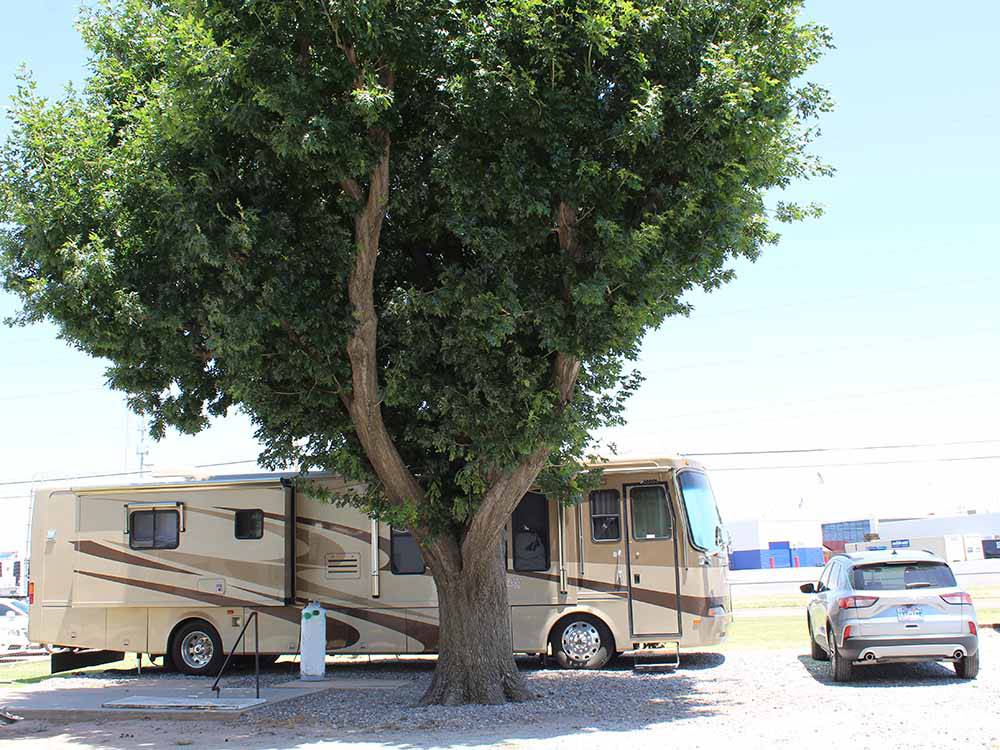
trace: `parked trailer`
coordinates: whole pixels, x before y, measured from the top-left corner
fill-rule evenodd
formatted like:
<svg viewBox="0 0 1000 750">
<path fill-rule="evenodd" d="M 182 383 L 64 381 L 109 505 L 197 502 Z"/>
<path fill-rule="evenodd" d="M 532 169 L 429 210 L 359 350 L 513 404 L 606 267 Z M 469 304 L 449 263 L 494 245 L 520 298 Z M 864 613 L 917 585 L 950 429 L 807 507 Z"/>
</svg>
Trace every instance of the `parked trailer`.
<svg viewBox="0 0 1000 750">
<path fill-rule="evenodd" d="M 47 489 L 36 496 L 31 539 L 30 640 L 65 647 L 166 655 L 185 673 L 206 674 L 216 671 L 251 611 L 258 611 L 260 651 L 270 655 L 299 653 L 301 606 L 318 600 L 327 611 L 328 653 L 408 654 L 436 652 L 438 641 L 437 591 L 412 535 L 361 514 L 314 499 L 289 476 L 273 474 L 118 487 Z M 689 647 L 717 644 L 725 637 L 731 618 L 725 536 L 707 477 L 700 465 L 683 459 L 664 458 L 605 464 L 602 487 L 567 508 L 534 491 L 524 496 L 507 525 L 505 547 L 514 649 L 518 652 L 554 654 L 565 666 L 601 666 L 610 655 L 663 642 Z M 350 488 L 335 476 L 314 476 L 312 481 L 334 492 Z"/>
</svg>

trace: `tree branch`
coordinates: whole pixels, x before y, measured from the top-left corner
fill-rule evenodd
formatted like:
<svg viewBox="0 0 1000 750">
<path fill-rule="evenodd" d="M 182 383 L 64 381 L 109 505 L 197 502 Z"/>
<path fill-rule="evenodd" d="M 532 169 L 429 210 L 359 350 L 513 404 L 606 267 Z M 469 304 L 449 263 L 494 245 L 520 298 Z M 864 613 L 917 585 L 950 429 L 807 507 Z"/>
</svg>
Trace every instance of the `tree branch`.
<svg viewBox="0 0 1000 750">
<path fill-rule="evenodd" d="M 348 281 L 348 297 L 352 307 L 355 327 L 348 339 L 347 350 L 352 372 L 352 396 L 346 404 L 358 438 L 373 468 L 381 480 L 391 500 L 399 504 L 408 499 L 418 503 L 424 500 L 424 492 L 403 461 L 385 425 L 381 412 L 378 382 L 377 345 L 377 318 L 373 294 L 374 275 L 379 248 L 380 233 L 388 199 L 390 142 L 388 134 L 383 131 L 381 137 L 383 144 L 382 154 L 371 173 L 367 200 L 355 216 L 356 257 Z"/>
<path fill-rule="evenodd" d="M 463 557 L 491 545 L 495 544 L 504 522 L 533 483 L 552 452 L 550 447 L 540 447 L 514 467 L 491 476 L 491 485 L 470 525 L 461 547 Z M 570 403 L 582 363 L 578 357 L 562 352 L 556 352 L 553 364 L 553 384 L 559 396 L 557 408 L 560 413 Z M 556 212 L 556 226 L 561 250 L 572 263 L 579 260 L 582 254 L 577 233 L 577 209 L 564 201 L 559 202 Z M 567 305 L 572 297 L 568 281 L 564 293 L 564 299 Z"/>
</svg>

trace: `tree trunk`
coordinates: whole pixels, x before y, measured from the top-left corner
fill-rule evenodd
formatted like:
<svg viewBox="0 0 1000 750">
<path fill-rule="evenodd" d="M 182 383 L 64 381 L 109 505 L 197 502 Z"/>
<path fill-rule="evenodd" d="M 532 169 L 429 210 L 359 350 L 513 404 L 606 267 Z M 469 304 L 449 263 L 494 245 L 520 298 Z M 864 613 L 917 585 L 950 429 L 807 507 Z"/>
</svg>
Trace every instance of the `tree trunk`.
<svg viewBox="0 0 1000 750">
<path fill-rule="evenodd" d="M 498 704 L 510 701 L 522 701 L 534 697 L 528 690 L 514 660 L 505 567 L 501 546 L 498 542 L 489 549 L 481 550 L 470 559 L 463 559 L 462 571 L 452 575 L 441 575 L 432 568 L 437 586 L 440 618 L 439 655 L 432 682 L 422 699 L 421 704 L 459 705 L 469 703 Z"/>
</svg>

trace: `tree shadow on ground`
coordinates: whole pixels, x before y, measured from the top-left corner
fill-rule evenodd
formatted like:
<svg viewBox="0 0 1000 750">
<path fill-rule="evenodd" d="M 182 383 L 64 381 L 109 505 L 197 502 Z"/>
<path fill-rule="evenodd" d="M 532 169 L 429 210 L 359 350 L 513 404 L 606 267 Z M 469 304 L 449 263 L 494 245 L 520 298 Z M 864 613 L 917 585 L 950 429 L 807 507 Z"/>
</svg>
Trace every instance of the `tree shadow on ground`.
<svg viewBox="0 0 1000 750">
<path fill-rule="evenodd" d="M 151 719 L 140 721 L 107 721 L 98 726 L 82 723 L 52 729 L 52 733 L 32 734 L 38 729 L 27 726 L 0 733 L 0 741 L 6 737 L 34 738 L 45 748 L 44 738 L 58 734 L 71 743 L 110 748 L 172 748 L 181 745 L 199 748 L 272 748 L 284 750 L 324 741 L 374 743 L 399 750 L 416 750 L 441 746 L 466 747 L 524 740 L 553 741 L 575 735 L 595 737 L 700 717 L 710 717 L 727 709 L 728 697 L 705 672 L 724 663 L 725 657 L 719 653 L 683 654 L 680 668 L 671 672 L 633 673 L 629 660 L 619 659 L 601 671 L 576 671 L 542 667 L 538 658 L 519 658 L 522 673 L 537 699 L 523 703 L 498 706 L 420 707 L 417 702 L 429 683 L 434 660 L 376 660 L 327 665 L 330 677 L 389 678 L 403 683 L 392 689 L 326 691 L 275 705 L 271 712 L 251 712 L 241 719 L 197 723 Z M 287 667 L 283 661 L 267 670 L 270 675 Z M 243 666 L 237 678 L 254 679 Z M 144 670 L 144 678 L 153 674 L 153 670 Z"/>
<path fill-rule="evenodd" d="M 926 686 L 938 686 L 943 682 L 953 682 L 960 681 L 951 667 L 936 662 L 880 664 L 857 666 L 853 669 L 852 681 L 845 683 L 835 682 L 832 677 L 832 671 L 829 662 L 815 660 L 806 655 L 801 655 L 797 658 L 808 674 L 819 683 L 833 687 L 863 688 L 880 687 L 897 684 L 915 687 Z"/>
</svg>

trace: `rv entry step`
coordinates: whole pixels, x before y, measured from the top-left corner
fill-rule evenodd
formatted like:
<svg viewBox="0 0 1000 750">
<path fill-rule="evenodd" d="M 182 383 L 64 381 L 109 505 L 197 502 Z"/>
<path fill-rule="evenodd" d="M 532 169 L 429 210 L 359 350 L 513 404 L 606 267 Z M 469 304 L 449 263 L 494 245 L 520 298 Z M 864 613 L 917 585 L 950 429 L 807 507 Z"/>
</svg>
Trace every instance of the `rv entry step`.
<svg viewBox="0 0 1000 750">
<path fill-rule="evenodd" d="M 636 649 L 624 653 L 623 656 L 631 656 L 633 660 L 633 672 L 662 672 L 676 670 L 680 662 L 679 643 L 673 642 L 671 643 L 662 643 Z"/>
</svg>

